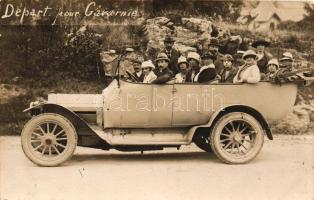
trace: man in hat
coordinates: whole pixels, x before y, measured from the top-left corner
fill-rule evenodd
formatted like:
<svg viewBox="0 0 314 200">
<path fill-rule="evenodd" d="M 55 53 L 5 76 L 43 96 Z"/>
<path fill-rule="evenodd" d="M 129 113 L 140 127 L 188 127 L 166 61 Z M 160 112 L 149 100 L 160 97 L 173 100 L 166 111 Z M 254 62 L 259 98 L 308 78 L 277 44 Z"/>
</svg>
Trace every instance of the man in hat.
<svg viewBox="0 0 314 200">
<path fill-rule="evenodd" d="M 280 57 L 279 64 L 280 68 L 285 68 L 287 70 L 292 70 L 293 64 L 294 59 L 293 58 L 292 54 L 290 52 L 287 52 L 283 53 L 283 54 L 281 58 Z"/>
<path fill-rule="evenodd" d="M 293 62 L 294 60 L 292 54 L 289 52 L 284 52 L 279 60 L 279 71 L 278 69 L 274 76 L 278 79 L 279 82 L 291 81 L 292 80 L 295 78 L 297 78 L 297 76 L 292 76 L 288 77 L 282 76 L 286 73 L 292 72 L 293 70 Z"/>
<path fill-rule="evenodd" d="M 137 59 L 132 60 L 134 72 L 133 73 L 134 77 L 139 81 L 137 82 L 143 82 L 144 76 L 144 74 L 143 74 L 141 66 L 142 62 L 141 63 L 140 59 L 137 58 Z"/>
<path fill-rule="evenodd" d="M 220 82 L 227 83 L 233 83 L 233 79 L 237 72 L 238 68 L 234 67 L 234 63 L 233 65 L 234 60 L 232 56 L 230 54 L 226 54 L 223 59 L 224 68 L 221 74 L 219 74 L 220 78 Z"/>
<path fill-rule="evenodd" d="M 258 67 L 256 63 L 257 58 L 257 54 L 253 50 L 249 50 L 244 53 L 243 58 L 245 62 L 245 64 L 240 67 L 236 75 L 233 80 L 233 83 L 257 83 L 260 81 L 261 77 L 261 75 Z"/>
<path fill-rule="evenodd" d="M 268 61 L 272 58 L 272 55 L 268 53 L 268 52 L 264 49 L 270 45 L 270 42 L 267 41 L 263 39 L 259 40 L 257 40 L 252 43 L 252 47 L 256 48 L 257 56 L 257 65 L 259 68 L 260 72 L 266 74 L 267 72 L 267 65 Z"/>
<path fill-rule="evenodd" d="M 151 83 L 156 84 L 163 84 L 169 81 L 173 78 L 174 74 L 168 67 L 169 67 L 169 61 L 170 61 L 168 57 L 165 53 L 159 53 L 156 60 L 155 61 L 157 65 L 157 67 L 154 71 L 154 72 L 157 76 L 157 79 L 156 79 Z"/>
<path fill-rule="evenodd" d="M 180 70 L 180 72 L 175 75 L 175 83 L 179 83 L 192 82 L 191 79 L 191 71 L 188 64 L 186 57 L 182 56 L 180 56 L 178 60 L 178 67 Z"/>
<path fill-rule="evenodd" d="M 210 43 L 208 45 L 208 49 L 211 54 L 215 57 L 214 62 L 215 68 L 217 73 L 221 73 L 221 71 L 222 71 L 224 67 L 223 66 L 223 53 L 222 55 L 219 51 L 219 49 L 221 46 L 218 41 L 219 40 L 215 38 L 211 38 L 210 41 Z"/>
<path fill-rule="evenodd" d="M 205 82 L 209 82 L 215 80 L 216 74 L 217 76 L 215 68 L 214 61 L 216 57 L 210 52 L 206 52 L 202 57 L 203 62 L 204 66 L 201 67 L 199 71 L 195 76 L 193 80 L 193 82 L 203 83 Z"/>
<path fill-rule="evenodd" d="M 161 52 L 161 53 L 165 53 L 168 57 L 170 61 L 169 62 L 169 67 L 175 74 L 179 72 L 179 69 L 177 67 L 177 61 L 178 59 L 181 55 L 181 53 L 173 47 L 175 41 L 172 37 L 168 36 L 166 36 L 166 38 L 164 40 L 164 48 Z"/>
<path fill-rule="evenodd" d="M 189 65 L 191 71 L 190 75 L 191 73 L 191 79 L 193 83 L 193 80 L 196 75 L 199 71 L 201 67 L 200 68 L 201 63 L 201 59 L 199 54 L 195 52 L 188 52 L 187 57 L 187 61 Z"/>
</svg>

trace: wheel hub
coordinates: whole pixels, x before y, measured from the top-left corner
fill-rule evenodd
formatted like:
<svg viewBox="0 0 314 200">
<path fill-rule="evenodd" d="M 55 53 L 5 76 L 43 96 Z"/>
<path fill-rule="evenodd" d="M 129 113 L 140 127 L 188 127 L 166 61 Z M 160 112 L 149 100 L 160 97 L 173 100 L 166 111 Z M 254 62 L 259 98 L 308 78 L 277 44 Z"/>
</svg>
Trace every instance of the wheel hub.
<svg viewBox="0 0 314 200">
<path fill-rule="evenodd" d="M 240 133 L 236 132 L 233 137 L 233 139 L 234 141 L 239 143 L 239 141 L 240 143 L 242 139 L 242 135 Z"/>
<path fill-rule="evenodd" d="M 47 135 L 43 137 L 43 142 L 41 142 L 48 146 L 54 145 L 56 140 L 56 139 L 53 135 L 49 134 L 47 134 Z"/>
</svg>

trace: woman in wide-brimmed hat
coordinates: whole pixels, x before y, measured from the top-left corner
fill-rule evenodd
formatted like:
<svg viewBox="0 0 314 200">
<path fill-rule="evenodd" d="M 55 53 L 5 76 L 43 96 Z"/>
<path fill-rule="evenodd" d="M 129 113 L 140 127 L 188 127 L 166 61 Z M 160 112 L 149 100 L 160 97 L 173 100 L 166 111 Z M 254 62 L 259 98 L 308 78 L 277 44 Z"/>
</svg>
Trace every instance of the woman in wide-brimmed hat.
<svg viewBox="0 0 314 200">
<path fill-rule="evenodd" d="M 143 83 L 152 83 L 157 77 L 153 71 L 154 68 L 155 70 L 155 67 L 151 60 L 147 60 L 149 61 L 144 61 L 141 66 L 144 76 L 143 81 Z"/>
<path fill-rule="evenodd" d="M 195 76 L 193 80 L 193 82 L 203 83 L 206 82 L 214 81 L 217 74 L 215 69 L 215 65 L 213 64 L 216 58 L 217 57 L 210 52 L 205 52 L 207 53 L 203 54 L 202 59 L 204 66 L 201 67 L 199 71 Z"/>
<path fill-rule="evenodd" d="M 175 83 L 180 83 L 191 82 L 191 71 L 189 67 L 189 65 L 187 61 L 186 57 L 182 56 L 180 56 L 178 60 L 178 64 L 177 65 L 180 71 L 180 72 L 175 75 Z"/>
<path fill-rule="evenodd" d="M 261 40 L 257 40 L 252 43 L 252 47 L 256 48 L 257 56 L 257 65 L 259 68 L 260 72 L 266 74 L 267 72 L 267 65 L 268 61 L 272 58 L 272 55 L 266 51 L 266 48 L 270 46 L 270 42 L 265 40 L 266 39 L 259 39 Z"/>
<path fill-rule="evenodd" d="M 258 66 L 256 65 L 257 55 L 254 50 L 249 50 L 244 53 L 243 58 L 245 62 L 245 64 L 240 67 L 236 75 L 233 80 L 234 83 L 256 83 L 260 81 L 261 77 L 261 75 Z"/>
</svg>

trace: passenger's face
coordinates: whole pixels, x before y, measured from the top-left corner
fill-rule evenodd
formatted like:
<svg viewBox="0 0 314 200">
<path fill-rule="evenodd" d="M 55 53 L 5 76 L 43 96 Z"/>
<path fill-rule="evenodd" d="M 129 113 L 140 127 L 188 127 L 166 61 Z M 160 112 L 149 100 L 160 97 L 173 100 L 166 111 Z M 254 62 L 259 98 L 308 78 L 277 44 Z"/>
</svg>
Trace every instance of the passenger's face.
<svg viewBox="0 0 314 200">
<path fill-rule="evenodd" d="M 171 49 L 172 48 L 174 43 L 170 42 L 164 42 L 164 45 L 167 50 Z"/>
<path fill-rule="evenodd" d="M 142 67 L 143 73 L 144 75 L 148 75 L 151 70 L 151 68 L 147 67 L 143 68 Z"/>
<path fill-rule="evenodd" d="M 188 71 L 188 67 L 186 63 L 182 63 L 179 65 L 180 71 L 182 74 L 186 74 Z"/>
<path fill-rule="evenodd" d="M 257 48 L 257 52 L 260 53 L 264 52 L 265 48 L 265 46 L 263 45 L 258 45 Z"/>
<path fill-rule="evenodd" d="M 205 66 L 209 65 L 213 63 L 212 59 L 208 58 L 203 58 L 203 63 Z"/>
<path fill-rule="evenodd" d="M 199 63 L 195 60 L 194 59 L 190 59 L 189 62 L 189 66 L 193 69 L 195 69 L 199 67 Z"/>
<path fill-rule="evenodd" d="M 249 56 L 245 58 L 245 63 L 249 65 L 257 64 L 256 63 L 255 57 L 254 57 Z"/>
<path fill-rule="evenodd" d="M 164 68 L 165 70 L 168 66 L 168 62 L 165 60 L 159 60 L 157 63 L 158 67 L 163 70 Z"/>
<path fill-rule="evenodd" d="M 230 69 L 232 65 L 232 62 L 228 60 L 224 60 L 223 63 L 224 67 L 228 69 Z"/>
<path fill-rule="evenodd" d="M 209 45 L 209 51 L 210 51 L 216 54 L 218 53 L 219 47 L 215 45 Z"/>
<path fill-rule="evenodd" d="M 268 71 L 271 73 L 272 73 L 276 72 L 277 68 L 276 65 L 272 64 L 271 63 L 268 67 Z"/>
<path fill-rule="evenodd" d="M 280 62 L 280 66 L 284 68 L 288 67 L 292 67 L 293 62 L 289 60 L 284 60 Z"/>
<path fill-rule="evenodd" d="M 141 64 L 139 63 L 133 63 L 133 67 L 135 72 L 140 72 L 141 70 Z"/>
</svg>

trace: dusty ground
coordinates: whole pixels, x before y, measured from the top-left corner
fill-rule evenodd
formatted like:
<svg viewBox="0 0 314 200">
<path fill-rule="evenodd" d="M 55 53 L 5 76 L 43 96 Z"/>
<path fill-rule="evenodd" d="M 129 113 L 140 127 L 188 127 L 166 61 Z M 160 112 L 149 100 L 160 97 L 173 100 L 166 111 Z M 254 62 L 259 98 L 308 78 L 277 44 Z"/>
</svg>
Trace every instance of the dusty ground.
<svg viewBox="0 0 314 200">
<path fill-rule="evenodd" d="M 185 147 L 179 150 L 169 149 L 162 151 L 146 153 L 123 153 L 115 151 L 108 152 L 85 148 L 78 148 L 72 159 L 61 167 L 51 168 L 38 167 L 31 163 L 24 155 L 20 146 L 19 137 L 0 137 L 0 200 L 31 200 L 93 199 L 154 199 L 158 200 L 167 199 L 171 200 L 180 199 L 236 199 L 295 200 L 314 200 L 314 136 L 284 136 L 275 136 L 274 142 L 267 140 L 261 153 L 253 162 L 245 165 L 226 165 L 218 161 L 214 155 L 202 152 L 194 146 Z"/>
</svg>

